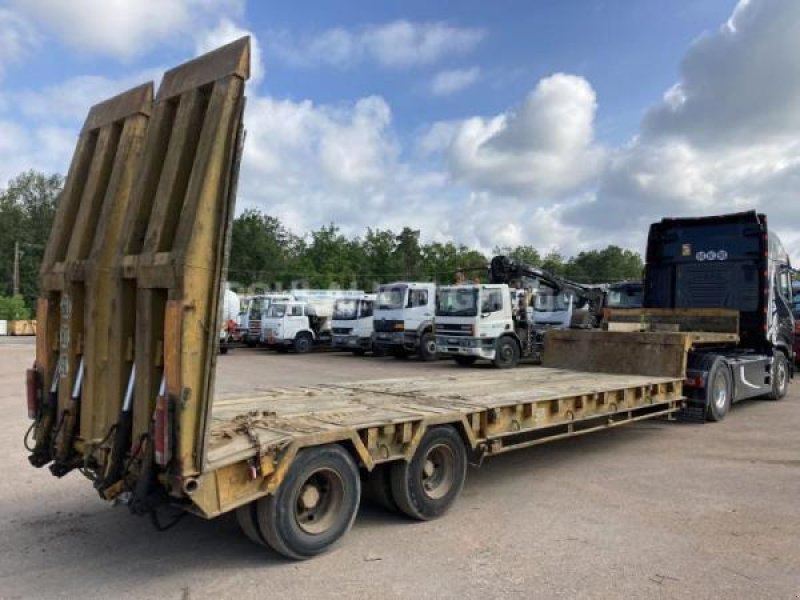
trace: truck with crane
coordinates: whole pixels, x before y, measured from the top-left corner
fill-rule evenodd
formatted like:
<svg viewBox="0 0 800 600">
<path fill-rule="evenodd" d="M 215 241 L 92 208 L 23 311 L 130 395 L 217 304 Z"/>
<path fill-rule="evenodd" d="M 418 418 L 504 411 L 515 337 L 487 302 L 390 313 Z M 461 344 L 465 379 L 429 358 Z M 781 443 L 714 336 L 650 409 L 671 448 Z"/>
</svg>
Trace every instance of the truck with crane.
<svg viewBox="0 0 800 600">
<path fill-rule="evenodd" d="M 480 359 L 491 361 L 497 368 L 513 368 L 524 358 L 541 361 L 545 333 L 550 329 L 589 328 L 597 325 L 604 296 L 601 289 L 582 285 L 557 276 L 542 269 L 519 263 L 504 255 L 493 257 L 489 269 L 489 284 L 464 284 L 440 287 L 437 300 L 435 326 L 437 349 L 441 356 L 453 358 L 458 365 L 470 366 Z M 547 290 L 536 295 L 533 290 L 541 288 Z"/>
<path fill-rule="evenodd" d="M 47 468 L 58 479 L 76 470 L 90 481 L 101 498 L 150 518 L 162 530 L 186 513 L 209 519 L 234 511 L 244 535 L 290 559 L 307 559 L 322 553 L 342 539 L 357 516 L 363 482 L 394 510 L 422 522 L 443 516 L 462 492 L 468 465 L 514 450 L 675 414 L 686 404 L 687 356 L 698 349 L 739 342 L 737 312 L 724 309 L 716 331 L 547 331 L 542 367 L 504 371 L 444 373 L 438 376 L 254 391 L 243 397 L 215 397 L 214 388 L 222 297 L 243 141 L 244 86 L 249 74 L 250 41 L 245 37 L 166 72 L 155 95 L 152 84 L 141 85 L 92 107 L 79 136 L 42 263 L 35 364 L 26 372 L 27 406 L 31 424 L 24 441 L 32 467 Z M 408 306 L 409 285 L 398 308 Z"/>
</svg>

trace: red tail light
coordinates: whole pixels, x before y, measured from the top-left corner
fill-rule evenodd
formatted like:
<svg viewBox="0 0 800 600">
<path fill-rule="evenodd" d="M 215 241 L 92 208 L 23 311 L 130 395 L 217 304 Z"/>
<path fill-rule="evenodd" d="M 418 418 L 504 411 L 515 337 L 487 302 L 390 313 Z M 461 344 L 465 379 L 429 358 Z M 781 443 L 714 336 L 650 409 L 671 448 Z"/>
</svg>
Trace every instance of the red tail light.
<svg viewBox="0 0 800 600">
<path fill-rule="evenodd" d="M 704 379 L 702 375 L 697 376 L 689 377 L 684 381 L 684 385 L 688 387 L 703 388 L 705 384 Z"/>
<path fill-rule="evenodd" d="M 26 370 L 26 385 L 27 401 L 28 417 L 31 419 L 36 419 L 39 414 L 41 401 L 41 388 L 39 374 L 35 368 L 31 368 Z"/>
<path fill-rule="evenodd" d="M 171 418 L 169 407 L 168 397 L 162 393 L 157 397 L 154 415 L 154 448 L 155 462 L 162 467 L 166 467 L 172 458 L 172 435 Z"/>
</svg>

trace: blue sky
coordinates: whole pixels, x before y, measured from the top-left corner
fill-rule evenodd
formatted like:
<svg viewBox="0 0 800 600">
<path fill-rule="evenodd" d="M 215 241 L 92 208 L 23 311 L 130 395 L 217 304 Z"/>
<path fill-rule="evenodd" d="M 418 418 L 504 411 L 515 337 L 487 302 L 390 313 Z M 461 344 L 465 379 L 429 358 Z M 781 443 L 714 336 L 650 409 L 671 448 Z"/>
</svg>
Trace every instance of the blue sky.
<svg viewBox="0 0 800 600">
<path fill-rule="evenodd" d="M 238 204 L 275 214 L 300 233 L 333 221 L 354 235 L 369 227 L 419 226 L 427 239 L 451 240 L 481 247 L 522 243 L 569 253 L 613 242 L 640 250 L 648 223 L 659 217 L 758 208 L 774 216 L 796 257 L 800 251 L 800 211 L 793 195 L 800 177 L 800 152 L 793 127 L 800 124 L 800 75 L 795 58 L 800 50 L 800 3 L 792 0 L 578 0 L 523 2 L 347 2 L 265 3 L 241 0 L 13 0 L 0 3 L 0 182 L 29 167 L 65 173 L 79 127 L 89 106 L 233 38 L 249 32 L 257 48 L 246 123 L 249 131 Z"/>
</svg>

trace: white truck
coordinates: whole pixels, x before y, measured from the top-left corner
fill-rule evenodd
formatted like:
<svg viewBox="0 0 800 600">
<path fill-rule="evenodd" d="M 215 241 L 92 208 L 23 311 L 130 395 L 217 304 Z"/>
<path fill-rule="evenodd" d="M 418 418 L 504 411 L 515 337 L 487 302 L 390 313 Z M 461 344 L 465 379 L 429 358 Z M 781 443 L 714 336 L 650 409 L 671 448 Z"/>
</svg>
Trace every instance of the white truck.
<svg viewBox="0 0 800 600">
<path fill-rule="evenodd" d="M 433 323 L 436 301 L 436 284 L 428 282 L 397 282 L 381 285 L 378 290 L 374 314 L 375 347 L 380 351 L 401 358 L 416 354 L 421 360 L 428 361 L 437 359 L 436 341 Z"/>
<path fill-rule="evenodd" d="M 232 291 L 230 288 L 226 287 L 223 296 L 220 333 L 219 350 L 220 354 L 226 354 L 236 334 L 238 327 L 237 319 L 239 315 L 240 305 L 240 300 L 239 295 Z"/>
<path fill-rule="evenodd" d="M 523 343 L 526 338 L 515 326 L 514 309 L 516 305 L 517 290 L 511 290 L 507 284 L 470 284 L 439 287 L 437 298 L 435 325 L 437 350 L 440 356 L 452 358 L 461 366 L 470 366 L 479 359 L 491 360 L 499 369 L 516 366 L 522 353 Z"/>
<path fill-rule="evenodd" d="M 342 298 L 335 300 L 331 328 L 332 348 L 339 350 L 351 351 L 357 355 L 363 355 L 368 351 L 373 350 L 373 327 L 375 294 L 366 294 L 361 298 Z"/>
<path fill-rule="evenodd" d="M 295 299 L 293 294 L 286 292 L 254 295 L 250 300 L 247 306 L 246 312 L 242 318 L 242 325 L 245 329 L 244 340 L 249 347 L 255 347 L 262 341 L 262 320 L 266 314 L 272 302 L 287 302 Z"/>
<path fill-rule="evenodd" d="M 288 301 L 273 300 L 261 321 L 261 342 L 268 347 L 281 351 L 293 349 L 298 353 L 307 353 L 315 344 L 331 342 L 331 321 L 336 300 L 342 298 L 359 299 L 365 295 L 363 291 L 317 290 L 298 290 L 293 293 L 295 299 Z"/>
</svg>

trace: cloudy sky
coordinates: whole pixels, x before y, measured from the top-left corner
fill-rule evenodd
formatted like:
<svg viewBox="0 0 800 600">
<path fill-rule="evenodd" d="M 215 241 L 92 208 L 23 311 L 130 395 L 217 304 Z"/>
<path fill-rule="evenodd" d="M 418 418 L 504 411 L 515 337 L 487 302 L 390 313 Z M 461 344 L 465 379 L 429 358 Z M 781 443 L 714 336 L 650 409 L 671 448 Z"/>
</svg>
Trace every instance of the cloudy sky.
<svg viewBox="0 0 800 600">
<path fill-rule="evenodd" d="M 753 208 L 764 210 L 800 264 L 800 3 L 796 0 L 569 0 L 550 2 L 464 0 L 454 4 L 428 1 L 267 3 L 241 0 L 0 0 L 0 182 L 29 167 L 65 173 L 82 120 L 91 104 L 147 80 L 158 78 L 164 69 L 248 32 L 257 44 L 246 119 L 248 132 L 238 208 L 257 207 L 280 218 L 298 233 L 334 221 L 350 234 L 368 227 L 419 227 L 425 240 L 452 240 L 488 250 L 497 245 L 527 244 L 568 254 L 614 242 L 641 251 L 648 223 L 661 217 L 728 212 Z"/>
</svg>

